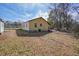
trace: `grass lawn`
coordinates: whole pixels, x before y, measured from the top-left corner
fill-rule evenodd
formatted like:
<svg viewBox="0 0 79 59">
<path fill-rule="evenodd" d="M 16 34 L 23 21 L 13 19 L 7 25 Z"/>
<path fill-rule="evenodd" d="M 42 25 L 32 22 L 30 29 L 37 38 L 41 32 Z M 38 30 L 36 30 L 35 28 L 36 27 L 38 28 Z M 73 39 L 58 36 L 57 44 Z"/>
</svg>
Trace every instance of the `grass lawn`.
<svg viewBox="0 0 79 59">
<path fill-rule="evenodd" d="M 27 55 L 31 56 L 32 54 L 32 56 L 36 55 L 34 56 L 38 55 L 42 56 L 43 55 L 47 56 L 50 55 L 48 56 L 53 55 L 79 55 L 74 48 L 74 44 L 76 43 L 76 39 L 68 34 L 69 33 L 59 32 L 55 31 L 50 33 L 42 33 L 44 32 L 38 33 L 26 33 L 28 32 L 24 33 L 27 34 L 23 36 L 19 35 L 20 36 L 16 35 L 20 32 L 16 33 L 18 32 L 15 30 L 7 30 L 6 32 L 1 35 L 0 36 L 0 55 L 13 55 L 17 56 L 18 55 L 22 55 L 23 56 L 24 55 L 29 56 Z"/>
</svg>

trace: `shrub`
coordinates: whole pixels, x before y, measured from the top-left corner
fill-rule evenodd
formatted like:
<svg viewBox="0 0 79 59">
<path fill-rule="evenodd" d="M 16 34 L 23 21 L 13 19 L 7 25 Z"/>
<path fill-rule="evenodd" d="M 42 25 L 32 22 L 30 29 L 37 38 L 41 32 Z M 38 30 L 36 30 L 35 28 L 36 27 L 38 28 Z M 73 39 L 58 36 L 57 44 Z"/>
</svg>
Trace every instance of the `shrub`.
<svg viewBox="0 0 79 59">
<path fill-rule="evenodd" d="M 79 24 L 77 22 L 76 25 L 75 23 L 73 27 L 72 25 L 72 32 L 73 32 L 75 37 L 78 38 L 79 38 Z"/>
</svg>

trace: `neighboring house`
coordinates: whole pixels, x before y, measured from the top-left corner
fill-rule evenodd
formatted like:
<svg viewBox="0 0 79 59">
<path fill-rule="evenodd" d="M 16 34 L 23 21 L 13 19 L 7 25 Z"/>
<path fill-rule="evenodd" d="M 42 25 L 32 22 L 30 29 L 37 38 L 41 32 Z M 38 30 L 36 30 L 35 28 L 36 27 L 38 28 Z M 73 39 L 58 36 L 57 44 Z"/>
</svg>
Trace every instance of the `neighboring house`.
<svg viewBox="0 0 79 59">
<path fill-rule="evenodd" d="M 4 32 L 4 21 L 3 23 L 2 19 L 0 19 L 0 34 Z"/>
<path fill-rule="evenodd" d="M 22 29 L 29 31 L 38 31 L 39 32 L 44 31 L 48 31 L 49 29 L 49 24 L 44 18 L 40 17 L 39 18 L 33 19 L 23 23 L 22 25 Z"/>
</svg>

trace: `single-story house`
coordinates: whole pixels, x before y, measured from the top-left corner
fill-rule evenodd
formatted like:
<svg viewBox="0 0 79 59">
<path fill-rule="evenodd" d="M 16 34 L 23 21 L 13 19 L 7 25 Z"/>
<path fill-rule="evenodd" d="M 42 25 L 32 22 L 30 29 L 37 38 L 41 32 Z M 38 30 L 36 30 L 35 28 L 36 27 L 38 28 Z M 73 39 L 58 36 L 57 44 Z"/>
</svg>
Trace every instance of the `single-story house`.
<svg viewBox="0 0 79 59">
<path fill-rule="evenodd" d="M 49 24 L 44 18 L 40 17 L 39 18 L 33 19 L 26 22 L 22 23 L 22 29 L 29 31 L 38 31 L 39 32 L 44 31 L 48 31 L 49 29 Z"/>
<path fill-rule="evenodd" d="M 0 19 L 0 34 L 4 32 L 4 21 L 3 23 L 2 19 Z"/>
</svg>

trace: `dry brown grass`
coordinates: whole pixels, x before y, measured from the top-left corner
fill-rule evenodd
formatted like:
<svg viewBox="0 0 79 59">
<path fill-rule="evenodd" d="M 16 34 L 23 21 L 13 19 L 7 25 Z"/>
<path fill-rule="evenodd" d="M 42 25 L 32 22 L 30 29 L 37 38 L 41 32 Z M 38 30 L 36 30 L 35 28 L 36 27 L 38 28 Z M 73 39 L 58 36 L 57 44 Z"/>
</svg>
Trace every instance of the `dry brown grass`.
<svg viewBox="0 0 79 59">
<path fill-rule="evenodd" d="M 14 30 L 10 30 L 6 31 L 3 35 L 0 35 L 0 55 L 42 55 L 40 56 L 45 55 L 45 56 L 48 55 L 50 56 L 55 55 L 78 55 L 75 51 L 73 46 L 76 42 L 76 39 L 69 35 L 69 34 L 61 32 L 55 32 L 49 33 L 45 35 L 38 37 L 27 37 L 29 36 L 25 37 L 27 36 L 23 37 L 19 37 L 16 35 L 16 31 Z"/>
</svg>

